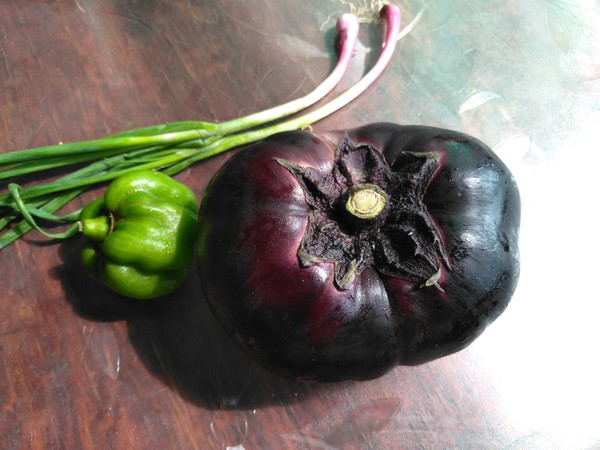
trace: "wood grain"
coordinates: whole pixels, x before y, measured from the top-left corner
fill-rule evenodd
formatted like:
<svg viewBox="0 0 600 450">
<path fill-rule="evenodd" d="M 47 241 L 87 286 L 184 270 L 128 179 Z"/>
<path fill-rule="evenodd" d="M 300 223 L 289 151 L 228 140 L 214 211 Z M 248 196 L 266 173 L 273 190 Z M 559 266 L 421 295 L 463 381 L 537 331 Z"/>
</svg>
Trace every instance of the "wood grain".
<svg viewBox="0 0 600 450">
<path fill-rule="evenodd" d="M 458 354 L 418 367 L 399 367 L 380 379 L 364 383 L 314 384 L 281 379 L 257 366 L 224 334 L 207 309 L 193 271 L 184 287 L 165 301 L 142 303 L 124 300 L 87 279 L 78 262 L 79 239 L 58 244 L 33 233 L 1 252 L 2 288 L 0 307 L 0 449 L 218 449 L 228 447 L 250 449 L 437 449 L 558 448 L 570 439 L 568 430 L 551 429 L 558 419 L 519 421 L 518 407 L 534 412 L 534 397 L 515 402 L 507 384 L 488 361 L 511 361 L 510 352 L 518 352 L 519 342 L 509 339 L 501 352 L 497 343 L 527 320 L 509 312 L 488 338 Z M 271 106 L 310 91 L 332 69 L 334 16 L 349 9 L 340 2 L 305 1 L 111 0 L 9 0 L 0 2 L 0 147 L 2 152 L 55 143 L 89 139 L 140 126 L 190 119 L 222 121 Z M 316 130 L 351 127 L 374 121 L 423 122 L 471 132 L 482 138 L 504 139 L 500 127 L 490 133 L 488 122 L 470 130 L 459 115 L 444 107 L 458 97 L 464 83 L 444 83 L 413 49 L 432 49 L 444 23 L 432 12 L 400 47 L 395 61 L 375 86 L 349 107 L 315 125 Z M 220 155 L 176 176 L 201 195 L 207 181 L 229 155 Z M 376 52 L 367 53 L 359 50 L 343 86 L 358 78 L 371 63 Z M 380 34 L 376 24 L 365 24 L 361 33 L 362 46 L 376 51 Z M 405 24 L 416 18 L 420 5 L 401 1 Z M 596 430 L 586 426 L 577 431 L 585 444 L 600 442 Z M 87 192 L 65 210 L 74 210 L 98 194 L 98 190 Z M 440 87 L 434 94 L 423 83 Z M 452 8 L 441 9 L 440 18 Z M 479 86 L 494 81 L 487 77 Z"/>
</svg>

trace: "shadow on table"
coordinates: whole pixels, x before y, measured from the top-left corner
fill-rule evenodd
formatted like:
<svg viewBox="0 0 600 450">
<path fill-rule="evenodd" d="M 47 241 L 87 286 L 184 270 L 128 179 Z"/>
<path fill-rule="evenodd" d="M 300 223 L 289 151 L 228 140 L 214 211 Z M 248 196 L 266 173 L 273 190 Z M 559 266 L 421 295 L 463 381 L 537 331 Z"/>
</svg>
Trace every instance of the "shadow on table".
<svg viewBox="0 0 600 450">
<path fill-rule="evenodd" d="M 63 244 L 60 251 L 64 264 L 56 269 L 56 275 L 60 278 L 68 301 L 76 314 L 89 320 L 104 322 L 115 321 L 126 321 L 131 344 L 151 373 L 187 400 L 204 407 L 215 409 L 249 409 L 274 404 L 283 404 L 300 401 L 316 393 L 322 384 L 301 382 L 280 377 L 267 371 L 254 362 L 223 330 L 212 314 L 203 296 L 195 274 L 191 273 L 185 285 L 169 296 L 149 301 L 137 301 L 123 298 L 91 279 L 80 265 L 77 242 L 70 242 L 68 246 Z"/>
</svg>

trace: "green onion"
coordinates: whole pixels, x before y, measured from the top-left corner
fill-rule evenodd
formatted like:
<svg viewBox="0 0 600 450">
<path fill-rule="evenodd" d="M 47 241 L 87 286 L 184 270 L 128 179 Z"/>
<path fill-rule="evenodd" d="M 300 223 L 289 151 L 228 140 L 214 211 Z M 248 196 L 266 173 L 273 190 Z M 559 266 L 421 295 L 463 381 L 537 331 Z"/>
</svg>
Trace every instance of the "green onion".
<svg viewBox="0 0 600 450">
<path fill-rule="evenodd" d="M 51 239 L 66 238 L 75 233 L 75 226 L 71 226 L 66 232 L 53 234 L 43 231 L 35 219 L 63 222 L 76 222 L 78 211 L 62 217 L 53 214 L 90 187 L 113 179 L 132 170 L 155 169 L 173 175 L 200 161 L 242 145 L 258 141 L 279 132 L 305 128 L 331 114 L 349 103 L 362 93 L 377 79 L 391 59 L 400 31 L 400 10 L 392 5 L 386 5 L 380 10 L 387 29 L 383 50 L 375 65 L 359 82 L 330 102 L 304 115 L 285 121 L 281 120 L 313 105 L 326 96 L 339 83 L 350 62 L 358 34 L 358 18 L 351 14 L 345 14 L 338 19 L 337 30 L 340 47 L 338 61 L 333 71 L 316 89 L 304 97 L 270 109 L 222 123 L 191 121 L 177 122 L 134 129 L 96 140 L 54 145 L 0 154 L 0 181 L 8 182 L 8 192 L 0 195 L 0 207 L 4 214 L 0 218 L 0 250 L 34 229 Z M 89 164 L 58 179 L 21 188 L 11 181 L 16 177 L 35 174 L 48 170 L 83 163 Z"/>
</svg>

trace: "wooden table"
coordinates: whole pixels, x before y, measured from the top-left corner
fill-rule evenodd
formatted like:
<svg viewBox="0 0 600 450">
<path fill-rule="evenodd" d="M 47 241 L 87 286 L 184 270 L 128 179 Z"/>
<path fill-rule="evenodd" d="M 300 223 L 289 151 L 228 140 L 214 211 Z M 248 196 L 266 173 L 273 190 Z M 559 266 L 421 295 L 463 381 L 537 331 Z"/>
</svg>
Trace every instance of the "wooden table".
<svg viewBox="0 0 600 450">
<path fill-rule="evenodd" d="M 598 160 L 597 128 L 600 123 L 600 21 L 597 1 L 542 2 L 400 1 L 405 25 L 418 18 L 380 81 L 350 106 L 313 126 L 315 130 L 351 127 L 374 121 L 427 124 L 465 131 L 487 142 L 508 163 L 519 183 L 523 202 L 521 283 L 507 311 L 474 344 L 462 352 L 422 366 L 399 367 L 375 381 L 318 385 L 282 379 L 261 369 L 228 340 L 202 300 L 195 275 L 169 301 L 146 304 L 126 301 L 93 283 L 83 272 L 78 262 L 79 240 L 54 243 L 34 233 L 0 252 L 2 279 L 0 310 L 0 449 L 71 449 L 309 449 L 588 449 L 600 447 L 600 372 L 597 361 L 599 303 L 597 283 L 598 225 L 592 219 L 597 203 L 595 176 Z M 224 121 L 277 104 L 309 92 L 332 69 L 334 17 L 350 9 L 342 1 L 198 0 L 7 0 L 0 2 L 0 151 L 97 138 L 125 129 L 180 120 Z M 338 92 L 357 80 L 374 61 L 381 37 L 376 24 L 363 24 L 360 48 Z M 220 155 L 176 176 L 200 195 L 208 180 L 229 155 Z M 75 210 L 100 193 L 89 191 L 65 210 Z"/>
</svg>

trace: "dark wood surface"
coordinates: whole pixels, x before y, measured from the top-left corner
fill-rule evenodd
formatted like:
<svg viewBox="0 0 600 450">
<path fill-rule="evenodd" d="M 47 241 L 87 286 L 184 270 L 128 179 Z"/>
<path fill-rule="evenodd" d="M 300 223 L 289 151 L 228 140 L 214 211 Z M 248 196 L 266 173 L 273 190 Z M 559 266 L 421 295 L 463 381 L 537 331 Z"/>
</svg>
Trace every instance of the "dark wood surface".
<svg viewBox="0 0 600 450">
<path fill-rule="evenodd" d="M 406 25 L 424 11 L 380 81 L 349 107 L 315 125 L 314 130 L 351 127 L 374 121 L 427 124 L 466 131 L 489 143 L 505 160 L 516 175 L 523 196 L 522 281 L 508 310 L 472 346 L 459 353 L 422 366 L 397 368 L 378 380 L 322 385 L 284 380 L 256 366 L 219 328 L 202 300 L 193 272 L 185 286 L 165 301 L 147 304 L 125 301 L 90 281 L 78 263 L 79 239 L 54 243 L 34 233 L 0 252 L 2 279 L 0 309 L 0 448 L 7 449 L 260 449 L 393 449 L 588 449 L 600 447 L 598 344 L 597 241 L 587 225 L 593 219 L 586 194 L 594 192 L 592 171 L 598 149 L 595 131 L 599 122 L 600 76 L 598 2 L 488 2 L 468 1 L 400 2 Z M 338 1 L 202 0 L 3 0 L 0 4 L 0 151 L 96 138 L 130 128 L 180 120 L 222 121 L 271 106 L 309 92 L 332 69 L 334 17 L 351 8 Z M 364 24 L 361 33 L 361 47 L 341 88 L 356 80 L 373 61 L 381 37 L 376 24 Z M 200 193 L 227 154 L 197 165 L 176 177 Z M 66 209 L 75 210 L 99 193 L 90 191 Z"/>
</svg>

